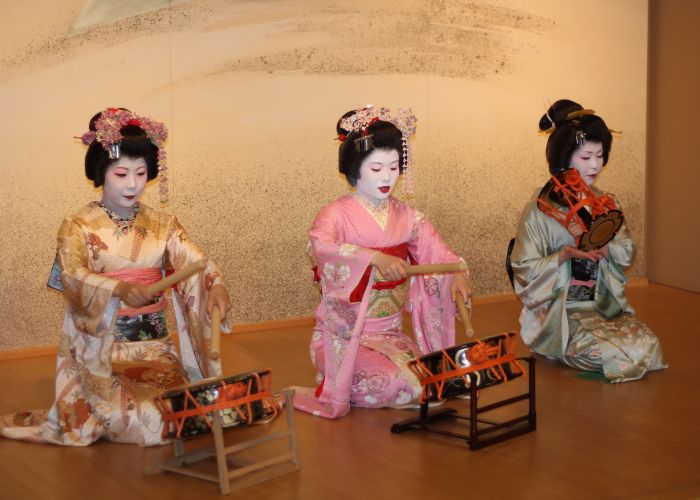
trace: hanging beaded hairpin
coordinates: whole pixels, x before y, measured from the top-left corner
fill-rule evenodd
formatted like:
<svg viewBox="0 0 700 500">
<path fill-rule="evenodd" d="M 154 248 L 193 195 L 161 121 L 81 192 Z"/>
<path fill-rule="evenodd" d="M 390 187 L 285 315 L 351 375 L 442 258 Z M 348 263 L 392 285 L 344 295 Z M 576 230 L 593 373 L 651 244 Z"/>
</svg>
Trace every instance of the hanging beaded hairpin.
<svg viewBox="0 0 700 500">
<path fill-rule="evenodd" d="M 127 126 L 135 126 L 140 128 L 158 149 L 159 190 L 161 203 L 167 203 L 168 196 L 167 156 L 163 144 L 168 135 L 166 126 L 162 123 L 134 113 L 128 110 L 116 108 L 106 108 L 95 122 L 95 131 L 90 131 L 79 137 L 84 144 L 89 145 L 96 140 L 100 143 L 104 150 L 108 152 L 109 158 L 115 160 L 121 157 L 121 143 L 123 139 L 121 129 Z"/>
<path fill-rule="evenodd" d="M 358 152 L 366 152 L 373 148 L 373 136 L 367 130 L 370 125 L 379 120 L 389 122 L 396 126 L 402 135 L 402 145 L 404 188 L 404 192 L 409 195 L 413 194 L 413 177 L 412 168 L 413 160 L 411 147 L 408 142 L 408 138 L 415 133 L 417 119 L 410 108 L 398 108 L 394 114 L 390 108 L 384 107 L 377 108 L 369 105 L 340 120 L 340 128 L 350 133 L 354 132 L 359 135 L 354 141 L 354 146 Z M 342 142 L 346 140 L 346 134 L 339 134 L 338 139 Z"/>
</svg>

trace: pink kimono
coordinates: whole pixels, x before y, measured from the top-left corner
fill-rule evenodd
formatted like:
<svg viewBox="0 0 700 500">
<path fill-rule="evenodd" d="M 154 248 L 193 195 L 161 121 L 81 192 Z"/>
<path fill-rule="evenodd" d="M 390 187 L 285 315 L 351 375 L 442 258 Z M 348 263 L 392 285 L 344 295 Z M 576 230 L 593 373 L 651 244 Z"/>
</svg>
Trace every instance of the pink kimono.
<svg viewBox="0 0 700 500">
<path fill-rule="evenodd" d="M 316 311 L 316 323 L 310 347 L 312 360 L 318 372 L 319 388 L 298 388 L 294 407 L 319 416 L 335 418 L 348 414 L 350 406 L 373 407 L 395 407 L 414 402 L 420 395 L 421 387 L 416 377 L 407 367 L 407 362 L 419 355 L 452 345 L 455 341 L 454 323 L 455 307 L 450 296 L 451 275 L 424 275 L 410 280 L 388 281 L 369 263 L 377 250 L 422 264 L 459 262 L 460 258 L 449 248 L 423 214 L 398 200 L 389 197 L 376 208 L 359 195 L 345 195 L 322 209 L 314 221 L 310 236 L 310 254 L 316 265 L 315 271 L 321 288 L 321 301 Z M 412 316 L 416 343 L 402 333 L 402 316 L 406 301 Z"/>
</svg>

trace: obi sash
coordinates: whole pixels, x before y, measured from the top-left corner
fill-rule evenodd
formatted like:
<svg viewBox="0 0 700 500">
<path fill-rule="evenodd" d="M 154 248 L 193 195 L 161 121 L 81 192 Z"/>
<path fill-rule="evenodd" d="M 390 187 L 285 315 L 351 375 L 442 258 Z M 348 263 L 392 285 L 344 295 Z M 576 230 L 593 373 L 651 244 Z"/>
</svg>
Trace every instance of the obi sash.
<svg viewBox="0 0 700 500">
<path fill-rule="evenodd" d="M 162 278 L 162 268 L 136 268 L 134 269 L 126 269 L 102 273 L 100 274 L 111 278 L 130 283 L 148 285 L 155 283 Z M 128 307 L 119 309 L 117 314 L 121 317 L 131 317 L 146 314 L 153 314 L 163 311 L 167 305 L 167 299 L 161 293 L 155 302 L 141 307 L 136 308 Z"/>
</svg>

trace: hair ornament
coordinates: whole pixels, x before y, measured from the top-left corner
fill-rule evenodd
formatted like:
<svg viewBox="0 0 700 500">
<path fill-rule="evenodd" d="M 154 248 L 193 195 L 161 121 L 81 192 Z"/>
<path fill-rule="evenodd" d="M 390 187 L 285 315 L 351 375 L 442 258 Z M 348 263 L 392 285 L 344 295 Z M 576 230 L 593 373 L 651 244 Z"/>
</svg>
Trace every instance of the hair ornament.
<svg viewBox="0 0 700 500">
<path fill-rule="evenodd" d="M 580 110 L 574 111 L 567 114 L 565 118 L 565 121 L 570 121 L 583 116 L 588 115 L 594 115 L 595 111 L 591 109 L 582 109 Z"/>
<path fill-rule="evenodd" d="M 110 159 L 115 160 L 121 157 L 121 143 L 123 139 L 121 129 L 127 126 L 135 126 L 141 129 L 149 139 L 158 149 L 159 190 L 161 204 L 168 201 L 167 171 L 168 167 L 166 162 L 167 156 L 162 144 L 167 139 L 168 133 L 166 126 L 161 122 L 156 121 L 144 116 L 138 115 L 129 110 L 118 108 L 108 108 L 101 112 L 100 116 L 94 123 L 96 131 L 89 131 L 80 137 L 81 141 L 86 145 L 90 145 L 93 141 L 97 140 L 108 154 Z"/>
<path fill-rule="evenodd" d="M 576 120 L 576 119 L 586 115 L 591 115 L 595 114 L 595 111 L 590 109 L 581 109 L 568 113 L 564 118 L 563 122 L 567 122 Z M 539 131 L 547 135 L 548 135 L 554 132 L 557 127 L 556 122 L 552 118 L 549 113 L 550 112 L 546 110 L 545 115 L 551 125 L 548 129 Z"/>
<path fill-rule="evenodd" d="M 548 131 L 552 131 L 556 128 L 556 124 L 550 116 L 548 112 L 548 110 L 545 114 L 551 125 L 551 126 L 548 130 Z"/>
<path fill-rule="evenodd" d="M 587 115 L 594 115 L 595 111 L 591 109 L 583 109 L 568 113 L 564 119 L 564 122 L 574 121 L 578 123 L 576 120 L 581 117 Z M 544 130 L 540 130 L 539 132 L 547 135 L 553 133 L 556 128 L 556 124 L 550 115 L 548 111 L 545 111 L 545 117 L 547 118 L 551 125 L 548 129 Z M 608 128 L 609 131 L 613 134 L 622 134 L 622 131 L 615 130 Z M 580 145 L 581 143 L 579 142 L 581 139 L 577 137 L 577 144 Z M 585 136 L 584 141 L 585 143 Z"/>
<path fill-rule="evenodd" d="M 417 119 L 410 108 L 397 108 L 394 113 L 389 107 L 381 107 L 377 108 L 372 105 L 368 105 L 340 121 L 340 127 L 349 133 L 354 132 L 361 136 L 353 141 L 358 152 L 365 152 L 370 150 L 373 145 L 372 134 L 367 134 L 367 128 L 376 121 L 385 121 L 393 124 L 402 133 L 402 147 L 404 187 L 404 192 L 408 195 L 413 195 L 413 176 L 412 167 L 413 159 L 411 147 L 407 139 L 415 133 Z"/>
<path fill-rule="evenodd" d="M 361 136 L 354 140 L 354 143 L 356 151 L 362 153 L 369 151 L 373 146 L 373 134 L 367 134 L 365 130 L 365 134 Z"/>
<path fill-rule="evenodd" d="M 581 130 L 577 130 L 575 134 L 575 140 L 578 147 L 582 146 L 586 141 L 586 134 L 585 132 Z"/>
<path fill-rule="evenodd" d="M 109 154 L 110 159 L 119 159 L 121 155 L 120 150 L 120 144 L 118 141 L 117 143 L 109 144 L 108 152 Z"/>
</svg>

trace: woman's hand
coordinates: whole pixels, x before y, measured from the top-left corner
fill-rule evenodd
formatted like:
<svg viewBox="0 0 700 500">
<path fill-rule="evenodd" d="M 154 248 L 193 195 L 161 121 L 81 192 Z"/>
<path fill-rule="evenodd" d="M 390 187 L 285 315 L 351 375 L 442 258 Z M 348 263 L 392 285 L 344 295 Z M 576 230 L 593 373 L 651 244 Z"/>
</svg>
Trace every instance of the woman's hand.
<svg viewBox="0 0 700 500">
<path fill-rule="evenodd" d="M 461 296 L 466 304 L 472 296 L 472 292 L 468 278 L 465 274 L 456 274 L 452 280 L 451 289 L 451 297 L 453 302 L 457 301 L 456 300 L 457 294 L 461 295 Z"/>
<path fill-rule="evenodd" d="M 566 261 L 574 258 L 581 259 L 586 259 L 594 261 L 598 261 L 602 258 L 607 258 L 607 245 L 605 248 L 605 255 L 600 249 L 598 250 L 584 251 L 572 246 L 564 246 L 559 253 L 559 263 L 560 265 Z"/>
<path fill-rule="evenodd" d="M 214 305 L 218 306 L 222 318 L 226 316 L 231 307 L 228 293 L 224 285 L 220 284 L 216 284 L 209 290 L 207 302 L 207 313 L 210 318 L 211 316 Z"/>
<path fill-rule="evenodd" d="M 141 307 L 151 303 L 155 300 L 155 295 L 148 292 L 148 288 L 147 285 L 131 283 L 124 281 L 120 281 L 114 289 L 113 294 L 119 298 L 130 307 Z"/>
<path fill-rule="evenodd" d="M 406 268 L 407 265 L 405 260 L 377 251 L 371 259 L 370 264 L 377 268 L 378 270 L 384 278 L 390 281 L 396 281 L 407 277 Z"/>
</svg>

